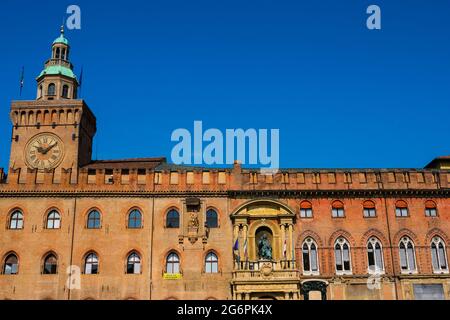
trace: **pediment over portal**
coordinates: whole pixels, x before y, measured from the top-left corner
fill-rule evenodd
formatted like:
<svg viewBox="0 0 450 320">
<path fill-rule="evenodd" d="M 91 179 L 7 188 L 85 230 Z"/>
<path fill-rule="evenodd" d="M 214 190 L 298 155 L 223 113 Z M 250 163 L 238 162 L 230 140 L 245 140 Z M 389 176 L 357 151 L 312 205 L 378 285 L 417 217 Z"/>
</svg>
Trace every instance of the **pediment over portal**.
<svg viewBox="0 0 450 320">
<path fill-rule="evenodd" d="M 285 204 L 275 200 L 251 200 L 251 201 L 244 203 L 234 210 L 231 216 L 236 218 L 240 216 L 255 217 L 277 217 L 282 216 L 287 217 L 291 216 L 294 217 L 295 215 L 294 211 Z"/>
</svg>

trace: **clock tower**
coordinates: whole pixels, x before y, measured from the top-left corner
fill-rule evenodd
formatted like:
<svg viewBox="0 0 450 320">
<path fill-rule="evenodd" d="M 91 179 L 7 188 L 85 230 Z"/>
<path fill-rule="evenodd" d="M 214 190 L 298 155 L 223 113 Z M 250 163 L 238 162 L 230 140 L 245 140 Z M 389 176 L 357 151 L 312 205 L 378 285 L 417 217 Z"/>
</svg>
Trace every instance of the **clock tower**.
<svg viewBox="0 0 450 320">
<path fill-rule="evenodd" d="M 19 171 L 20 180 L 25 181 L 27 173 L 53 171 L 55 176 L 60 176 L 62 170 L 71 173 L 71 181 L 76 182 L 78 169 L 91 161 L 92 147 L 93 138 L 96 131 L 96 118 L 84 101 L 77 98 L 78 81 L 73 71 L 73 66 L 69 59 L 70 48 L 69 43 L 64 34 L 64 30 L 62 26 L 60 36 L 54 40 L 51 50 L 51 58 L 45 62 L 44 69 L 37 77 L 37 93 L 36 100 L 26 101 L 13 101 L 11 105 L 10 117 L 13 125 L 12 134 L 10 162 L 10 170 L 15 172 Z"/>
</svg>

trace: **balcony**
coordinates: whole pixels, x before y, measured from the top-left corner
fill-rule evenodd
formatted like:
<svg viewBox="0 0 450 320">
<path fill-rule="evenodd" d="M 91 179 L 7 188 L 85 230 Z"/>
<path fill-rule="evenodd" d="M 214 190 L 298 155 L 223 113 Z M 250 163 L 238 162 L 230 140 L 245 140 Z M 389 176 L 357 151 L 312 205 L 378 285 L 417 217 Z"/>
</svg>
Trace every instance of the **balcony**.
<svg viewBox="0 0 450 320">
<path fill-rule="evenodd" d="M 296 264 L 295 260 L 282 260 L 278 261 L 262 260 L 257 261 L 236 261 L 234 265 L 233 280 L 238 281 L 262 281 L 266 280 L 275 281 L 279 280 L 282 281 L 299 281 L 300 277 L 299 271 L 296 268 Z"/>
</svg>

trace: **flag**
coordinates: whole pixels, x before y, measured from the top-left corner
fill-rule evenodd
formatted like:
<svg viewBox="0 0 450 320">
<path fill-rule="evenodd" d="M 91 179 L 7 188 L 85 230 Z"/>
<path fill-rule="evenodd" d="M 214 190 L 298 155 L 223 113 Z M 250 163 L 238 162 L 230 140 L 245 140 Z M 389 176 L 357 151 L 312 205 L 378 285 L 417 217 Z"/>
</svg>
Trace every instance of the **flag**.
<svg viewBox="0 0 450 320">
<path fill-rule="evenodd" d="M 247 238 L 246 236 L 244 243 L 244 255 L 246 259 L 248 258 L 247 245 Z"/>
<path fill-rule="evenodd" d="M 235 251 L 239 250 L 239 243 L 237 238 L 233 246 L 233 251 Z"/>
<path fill-rule="evenodd" d="M 24 67 L 23 65 L 20 79 L 20 97 L 21 95 L 24 83 Z"/>
</svg>

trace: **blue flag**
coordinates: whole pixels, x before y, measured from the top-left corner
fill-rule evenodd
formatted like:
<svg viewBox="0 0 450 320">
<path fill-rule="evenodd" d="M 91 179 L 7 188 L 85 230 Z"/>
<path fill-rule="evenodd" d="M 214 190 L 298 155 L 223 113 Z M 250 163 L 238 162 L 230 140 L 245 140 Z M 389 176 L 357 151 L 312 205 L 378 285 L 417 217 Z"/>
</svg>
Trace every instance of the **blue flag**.
<svg viewBox="0 0 450 320">
<path fill-rule="evenodd" d="M 237 238 L 233 247 L 233 249 L 234 251 L 239 250 L 239 245 L 238 240 Z"/>
</svg>

